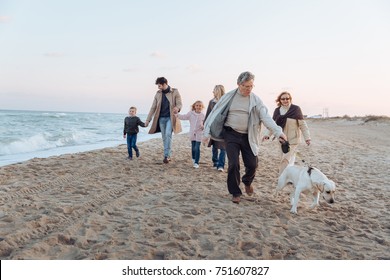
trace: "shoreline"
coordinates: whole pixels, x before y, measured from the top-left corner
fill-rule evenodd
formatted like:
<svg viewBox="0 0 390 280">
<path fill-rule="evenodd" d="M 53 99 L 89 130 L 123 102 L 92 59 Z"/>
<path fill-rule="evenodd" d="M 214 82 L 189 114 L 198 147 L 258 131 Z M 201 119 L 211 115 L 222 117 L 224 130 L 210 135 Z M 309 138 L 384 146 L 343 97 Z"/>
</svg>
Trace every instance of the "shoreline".
<svg viewBox="0 0 390 280">
<path fill-rule="evenodd" d="M 310 202 L 303 196 L 298 206 L 298 215 L 290 215 L 289 192 L 287 188 L 277 197 L 273 197 L 277 176 L 277 141 L 261 143 L 259 165 L 254 183 L 254 197 L 243 196 L 242 202 L 238 205 L 232 203 L 226 187 L 226 174 L 212 169 L 211 149 L 201 145 L 200 169 L 192 168 L 190 141 L 186 134 L 173 135 L 173 160 L 168 164 L 162 164 L 162 142 L 160 137 L 139 143 L 141 158 L 130 161 L 126 160 L 126 145 L 40 159 L 34 159 L 21 163 L 0 167 L 0 259 L 39 259 L 43 260 L 88 259 L 136 260 L 149 259 L 193 259 L 197 260 L 218 259 L 283 259 L 306 260 L 321 259 L 364 260 L 389 260 L 390 194 L 388 170 L 390 166 L 390 148 L 386 144 L 390 139 L 389 122 L 353 122 L 345 120 L 309 120 L 308 124 L 313 138 L 311 147 L 300 146 L 298 156 L 319 169 L 337 184 L 336 203 L 330 206 L 321 199 L 319 208 L 309 209 Z"/>
<path fill-rule="evenodd" d="M 101 150 L 107 148 L 114 148 L 118 147 L 122 145 L 126 145 L 126 140 L 122 138 L 121 140 L 113 141 L 104 143 L 85 144 L 83 145 L 58 147 L 53 149 L 36 151 L 28 152 L 20 154 L 15 154 L 1 156 L 3 157 L 0 161 L 0 167 L 16 164 L 21 164 L 27 161 L 34 159 L 46 159 L 52 157 L 82 153 L 87 152 L 91 152 Z M 147 134 L 142 136 L 146 139 L 140 139 L 136 142 L 139 143 L 146 142 L 152 139 L 161 138 L 161 135 L 153 135 Z M 18 159 L 14 159 L 16 155 Z M 117 143 L 119 141 L 122 143 Z"/>
<path fill-rule="evenodd" d="M 120 137 L 120 140 L 112 141 L 102 144 L 103 143 L 86 144 L 71 146 L 65 146 L 44 150 L 34 151 L 18 154 L 2 155 L 3 158 L 0 162 L 0 168 L 6 166 L 16 164 L 20 164 L 33 159 L 46 159 L 52 157 L 59 157 L 64 155 L 77 154 L 85 152 L 92 152 L 107 148 L 115 148 L 126 144 L 126 140 Z M 317 118 L 307 118 L 306 121 L 311 122 L 350 122 L 351 124 L 368 125 L 371 123 L 378 125 L 386 124 L 390 123 L 390 117 L 384 116 L 376 116 L 357 117 L 351 117 L 347 116 L 341 117 Z M 147 134 L 147 133 L 140 136 L 137 142 L 138 143 L 146 142 L 153 139 L 161 139 L 161 134 Z M 188 133 L 188 126 L 185 126 L 183 131 L 179 135 Z M 51 113 L 59 113 L 54 111 Z"/>
</svg>

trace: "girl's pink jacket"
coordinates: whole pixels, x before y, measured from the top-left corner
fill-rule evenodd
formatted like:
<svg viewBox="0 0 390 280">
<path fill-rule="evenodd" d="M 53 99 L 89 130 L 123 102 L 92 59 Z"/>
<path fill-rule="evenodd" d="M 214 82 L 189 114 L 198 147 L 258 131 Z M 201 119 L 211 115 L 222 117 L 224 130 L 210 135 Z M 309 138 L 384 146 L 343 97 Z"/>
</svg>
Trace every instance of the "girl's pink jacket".
<svg viewBox="0 0 390 280">
<path fill-rule="evenodd" d="M 186 114 L 177 114 L 177 117 L 181 120 L 189 120 L 190 124 L 190 126 L 189 137 L 191 141 L 195 141 L 200 142 L 202 141 L 203 131 L 203 124 L 205 117 L 204 113 L 196 113 L 195 111 L 191 111 Z"/>
</svg>

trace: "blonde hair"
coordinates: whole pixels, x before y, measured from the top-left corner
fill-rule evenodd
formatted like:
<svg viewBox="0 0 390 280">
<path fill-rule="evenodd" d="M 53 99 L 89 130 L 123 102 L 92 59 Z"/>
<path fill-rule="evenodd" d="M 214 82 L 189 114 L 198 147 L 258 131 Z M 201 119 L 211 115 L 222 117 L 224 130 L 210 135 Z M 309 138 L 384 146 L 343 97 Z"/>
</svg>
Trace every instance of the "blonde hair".
<svg viewBox="0 0 390 280">
<path fill-rule="evenodd" d="M 202 110 L 204 109 L 204 105 L 202 101 L 198 100 L 199 101 L 196 101 L 191 105 L 192 111 L 195 111 L 195 105 L 197 104 L 201 104 Z"/>
<path fill-rule="evenodd" d="M 217 101 L 225 94 L 225 89 L 223 85 L 216 85 L 214 88 L 213 92 L 215 97 Z"/>
</svg>

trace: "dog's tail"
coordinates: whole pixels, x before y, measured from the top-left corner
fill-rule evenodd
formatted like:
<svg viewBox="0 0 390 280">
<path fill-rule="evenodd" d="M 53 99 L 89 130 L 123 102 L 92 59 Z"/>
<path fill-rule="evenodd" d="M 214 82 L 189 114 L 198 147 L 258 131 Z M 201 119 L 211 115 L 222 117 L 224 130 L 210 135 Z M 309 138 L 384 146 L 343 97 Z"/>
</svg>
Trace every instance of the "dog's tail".
<svg viewBox="0 0 390 280">
<path fill-rule="evenodd" d="M 280 174 L 280 176 L 278 178 L 277 185 L 275 191 L 275 195 L 276 195 L 286 186 L 287 182 L 286 183 L 287 177 L 286 179 L 287 175 L 287 174 L 285 170 Z"/>
</svg>

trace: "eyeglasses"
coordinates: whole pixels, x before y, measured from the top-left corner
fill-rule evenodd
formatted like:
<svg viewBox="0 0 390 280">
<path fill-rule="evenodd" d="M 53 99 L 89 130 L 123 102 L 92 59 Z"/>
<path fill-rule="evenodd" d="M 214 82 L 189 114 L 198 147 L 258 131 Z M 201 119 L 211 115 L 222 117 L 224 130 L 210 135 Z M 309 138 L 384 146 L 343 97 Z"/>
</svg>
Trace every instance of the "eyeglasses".
<svg viewBox="0 0 390 280">
<path fill-rule="evenodd" d="M 290 98 L 281 98 L 280 100 L 284 101 L 285 100 L 290 100 Z"/>
<path fill-rule="evenodd" d="M 246 89 L 250 89 L 254 88 L 254 85 L 245 85 L 241 84 L 240 86 Z"/>
</svg>

